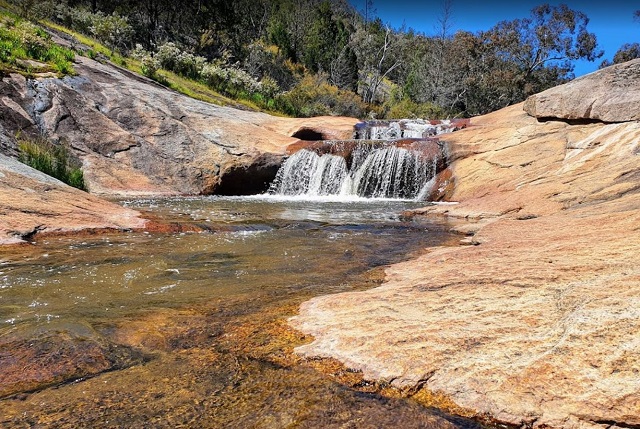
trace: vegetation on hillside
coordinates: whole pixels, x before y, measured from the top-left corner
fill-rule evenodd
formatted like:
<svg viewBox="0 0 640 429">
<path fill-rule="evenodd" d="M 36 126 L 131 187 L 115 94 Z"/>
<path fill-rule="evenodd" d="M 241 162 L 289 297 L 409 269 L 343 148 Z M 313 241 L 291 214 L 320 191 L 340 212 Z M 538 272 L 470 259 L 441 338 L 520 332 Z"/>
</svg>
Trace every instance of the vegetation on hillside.
<svg viewBox="0 0 640 429">
<path fill-rule="evenodd" d="M 366 13 L 360 13 L 345 0 L 203 0 L 197 2 L 112 0 L 11 0 L 22 15 L 30 19 L 45 19 L 95 39 L 106 45 L 111 55 L 120 55 L 121 61 L 166 85 L 168 73 L 262 109 L 297 116 L 336 114 L 363 117 L 431 116 L 436 117 L 469 116 L 489 112 L 520 101 L 529 95 L 573 78 L 573 61 L 579 59 L 595 60 L 600 56 L 595 35 L 587 31 L 588 17 L 565 6 L 542 5 L 533 9 L 529 17 L 498 23 L 490 30 L 474 33 L 463 31 L 451 34 L 452 1 L 444 0 L 436 34 L 428 35 L 405 29 L 393 29 L 371 14 L 373 2 L 368 0 Z"/>
<path fill-rule="evenodd" d="M 41 28 L 23 19 L 3 13 L 0 17 L 0 72 L 16 72 L 25 74 L 53 72 L 62 75 L 73 73 L 72 63 L 76 54 L 72 50 L 62 47 L 52 42 L 50 36 Z"/>
</svg>

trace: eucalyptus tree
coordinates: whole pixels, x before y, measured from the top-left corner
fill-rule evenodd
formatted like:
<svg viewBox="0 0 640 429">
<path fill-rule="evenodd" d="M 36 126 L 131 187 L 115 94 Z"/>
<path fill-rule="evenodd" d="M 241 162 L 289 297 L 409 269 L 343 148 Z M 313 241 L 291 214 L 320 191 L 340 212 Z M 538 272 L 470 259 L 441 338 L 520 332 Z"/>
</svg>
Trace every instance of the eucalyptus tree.
<svg viewBox="0 0 640 429">
<path fill-rule="evenodd" d="M 598 49 L 596 35 L 587 30 L 589 19 L 584 13 L 570 9 L 565 5 L 554 6 L 543 4 L 532 9 L 530 17 L 500 22 L 489 30 L 475 33 L 459 32 L 451 39 L 446 51 L 450 67 L 446 72 L 451 78 L 444 85 L 446 102 L 456 109 L 463 110 L 466 115 L 483 114 L 524 100 L 527 96 L 567 81 L 573 77 L 574 61 L 580 59 L 594 60 L 604 54 Z"/>
<path fill-rule="evenodd" d="M 596 35 L 587 31 L 588 17 L 582 12 L 573 10 L 564 4 L 557 6 L 543 4 L 532 9 L 530 17 L 501 22 L 487 32 L 480 34 L 493 48 L 500 59 L 515 66 L 516 81 L 522 85 L 522 95 L 526 96 L 558 82 L 550 82 L 543 76 L 538 76 L 541 71 L 544 76 L 546 69 L 553 68 L 560 79 L 572 78 L 574 68 L 573 61 L 580 59 L 593 61 L 602 56 L 604 51 L 598 49 Z"/>
<path fill-rule="evenodd" d="M 379 18 L 369 23 L 366 27 L 362 26 L 356 29 L 351 40 L 351 45 L 357 57 L 359 78 L 359 92 L 365 102 L 373 103 L 384 98 L 380 92 L 384 81 L 390 77 L 393 71 L 403 63 L 402 52 L 402 45 L 405 40 L 403 34 L 395 31 L 389 25 L 385 25 Z"/>
</svg>

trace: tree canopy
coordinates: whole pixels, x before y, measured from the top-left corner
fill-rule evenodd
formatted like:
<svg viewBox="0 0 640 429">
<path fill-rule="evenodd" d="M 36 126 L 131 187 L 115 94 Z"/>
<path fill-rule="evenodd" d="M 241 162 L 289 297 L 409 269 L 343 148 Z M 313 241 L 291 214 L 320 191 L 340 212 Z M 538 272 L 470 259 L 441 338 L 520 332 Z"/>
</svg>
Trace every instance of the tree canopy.
<svg viewBox="0 0 640 429">
<path fill-rule="evenodd" d="M 295 115 L 308 115 L 317 113 L 371 115 L 381 117 L 403 113 L 407 115 L 466 116 L 481 114 L 521 101 L 529 95 L 573 78 L 574 61 L 580 59 L 593 61 L 601 56 L 595 35 L 587 30 L 589 20 L 586 14 L 563 5 L 543 4 L 532 9 L 530 16 L 498 23 L 490 30 L 474 33 L 463 30 L 451 35 L 452 0 L 444 0 L 436 34 L 428 35 L 405 29 L 394 29 L 374 15 L 375 7 L 371 0 L 366 1 L 366 11 L 359 12 L 345 0 L 202 0 L 187 2 L 168 0 L 64 0 L 38 2 L 41 15 L 95 37 L 126 54 L 136 52 L 144 56 L 149 74 L 160 68 L 173 68 L 191 78 L 203 80 L 232 95 L 253 94 L 272 99 L 271 107 Z M 637 55 L 638 47 L 629 44 L 619 58 Z M 300 100 L 308 100 L 314 107 L 300 105 Z M 19 3 L 35 3 L 31 0 L 12 0 Z"/>
</svg>

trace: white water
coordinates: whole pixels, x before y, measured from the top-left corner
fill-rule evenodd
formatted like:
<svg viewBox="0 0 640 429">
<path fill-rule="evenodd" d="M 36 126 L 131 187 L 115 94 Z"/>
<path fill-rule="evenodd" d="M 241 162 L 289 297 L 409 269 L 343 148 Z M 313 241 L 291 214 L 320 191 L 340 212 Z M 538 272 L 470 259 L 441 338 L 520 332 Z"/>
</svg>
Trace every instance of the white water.
<svg viewBox="0 0 640 429">
<path fill-rule="evenodd" d="M 379 123 L 363 127 L 359 134 L 359 139 L 374 140 L 383 140 L 387 141 L 396 139 L 407 138 L 426 138 L 450 132 L 455 128 L 451 121 L 445 120 L 440 121 L 440 123 L 436 125 L 431 124 L 423 120 L 406 120 L 392 121 L 385 123 Z"/>
<path fill-rule="evenodd" d="M 353 151 L 351 168 L 349 170 L 344 158 L 330 154 L 319 155 L 304 148 L 288 158 L 279 171 L 268 193 L 283 196 L 304 196 L 309 198 L 328 196 L 347 199 L 352 198 L 371 198 L 417 200 L 422 200 L 429 192 L 435 172 L 437 159 L 426 159 L 417 152 L 393 146 L 375 147 L 363 144 Z"/>
<path fill-rule="evenodd" d="M 340 194 L 341 185 L 348 173 L 345 159 L 338 156 L 327 154 L 320 157 L 316 153 L 306 150 L 300 150 L 290 157 L 283 165 L 278 172 L 275 181 L 271 186 L 270 193 L 291 196 L 303 195 L 312 196 L 322 196 Z"/>
</svg>

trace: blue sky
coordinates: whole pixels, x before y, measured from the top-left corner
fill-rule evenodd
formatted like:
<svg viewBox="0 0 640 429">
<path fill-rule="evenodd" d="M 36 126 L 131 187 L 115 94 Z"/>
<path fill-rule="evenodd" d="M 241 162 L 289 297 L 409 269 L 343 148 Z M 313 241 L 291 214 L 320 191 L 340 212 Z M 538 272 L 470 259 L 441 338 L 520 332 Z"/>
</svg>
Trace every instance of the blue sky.
<svg viewBox="0 0 640 429">
<path fill-rule="evenodd" d="M 581 11 L 589 17 L 588 30 L 596 34 L 600 49 L 605 51 L 604 56 L 594 62 L 583 61 L 576 62 L 575 75 L 579 76 L 596 70 L 603 59 L 611 59 L 620 46 L 625 43 L 640 42 L 640 22 L 633 20 L 633 12 L 640 9 L 640 1 L 616 0 L 567 0 L 545 2 L 553 5 L 566 4 L 572 9 Z M 465 30 L 474 32 L 489 29 L 500 21 L 528 17 L 531 9 L 545 1 L 515 0 L 510 1 L 500 0 L 453 0 L 452 15 L 453 26 L 452 31 Z M 428 35 L 436 34 L 437 18 L 442 12 L 443 0 L 374 0 L 376 15 L 395 28 L 405 25 Z M 360 11 L 364 11 L 364 0 L 349 0 Z"/>
</svg>

